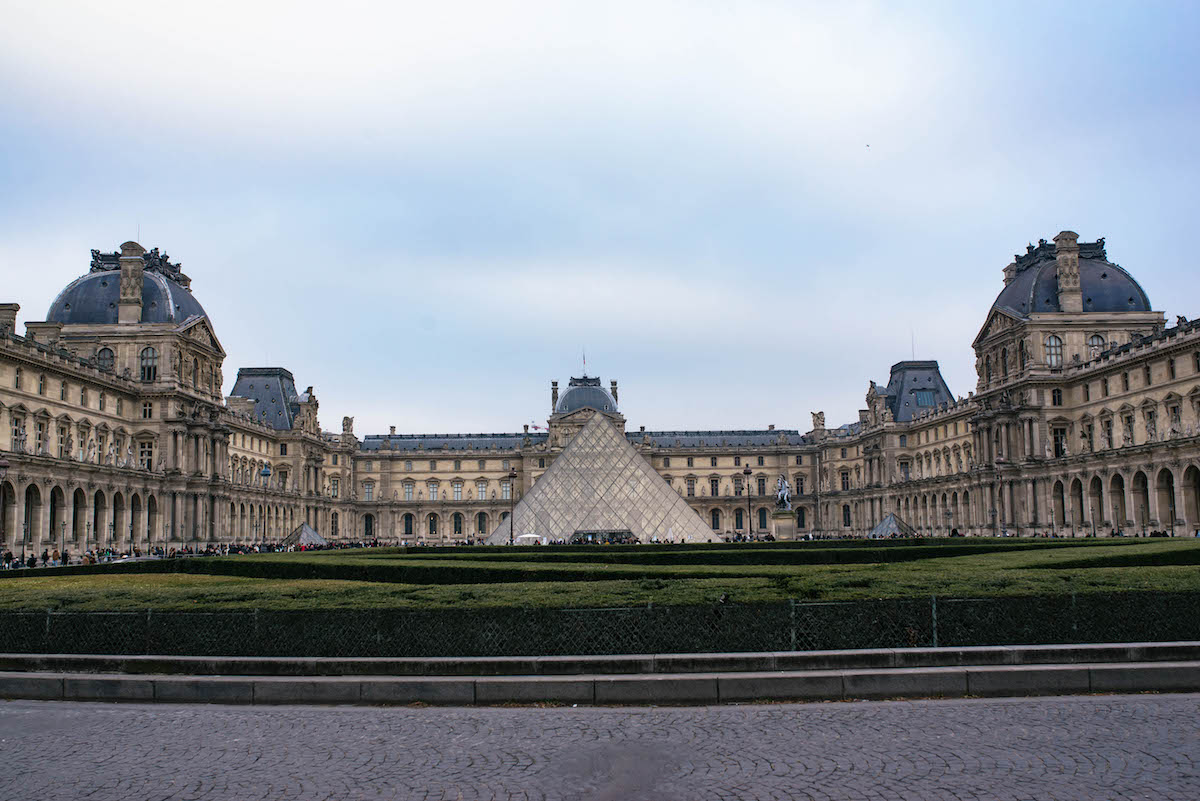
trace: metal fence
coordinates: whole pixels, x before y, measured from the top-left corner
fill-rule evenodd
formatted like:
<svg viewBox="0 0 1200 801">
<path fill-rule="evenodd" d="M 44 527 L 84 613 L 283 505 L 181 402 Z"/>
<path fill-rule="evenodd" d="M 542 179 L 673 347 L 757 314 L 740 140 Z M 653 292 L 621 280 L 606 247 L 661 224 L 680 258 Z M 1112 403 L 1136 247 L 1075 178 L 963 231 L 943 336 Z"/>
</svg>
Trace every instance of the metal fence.
<svg viewBox="0 0 1200 801">
<path fill-rule="evenodd" d="M 1200 640 L 1200 593 L 1139 592 L 975 599 L 934 598 L 843 602 L 800 602 L 701 606 L 563 610 L 531 609 L 258 611 L 180 612 L 0 612 L 0 651 L 18 653 L 145 654 L 214 656 L 447 657 L 773 651 L 1027 644 Z"/>
</svg>

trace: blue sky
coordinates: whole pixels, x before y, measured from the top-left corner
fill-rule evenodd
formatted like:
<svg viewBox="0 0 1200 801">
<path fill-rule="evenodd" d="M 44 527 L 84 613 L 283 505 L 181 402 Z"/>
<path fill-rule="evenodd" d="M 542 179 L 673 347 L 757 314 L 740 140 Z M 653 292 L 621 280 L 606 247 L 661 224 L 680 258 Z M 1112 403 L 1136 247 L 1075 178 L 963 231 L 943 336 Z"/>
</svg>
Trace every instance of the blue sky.
<svg viewBox="0 0 1200 801">
<path fill-rule="evenodd" d="M 1105 235 L 1110 258 L 1131 270 L 1167 317 L 1200 315 L 1194 224 L 1197 215 L 1200 5 L 1193 3 L 687 3 L 638 1 L 602 3 L 8 3 L 0 33 L 0 300 L 21 302 L 23 320 L 41 319 L 58 289 L 87 269 L 89 248 L 111 249 L 134 237 L 181 260 L 227 351 L 226 392 L 239 366 L 284 365 L 319 394 L 326 429 L 353 414 L 358 432 L 515 431 L 549 412 L 549 381 L 579 374 L 583 348 L 591 374 L 618 380 L 629 425 L 665 428 L 809 427 L 809 411 L 824 410 L 831 425 L 855 420 L 870 379 L 885 381 L 890 364 L 911 355 L 939 360 L 952 391 L 963 396 L 974 387 L 972 341 L 1002 283 L 1001 270 L 1026 243 L 1071 228 L 1087 241 Z"/>
</svg>

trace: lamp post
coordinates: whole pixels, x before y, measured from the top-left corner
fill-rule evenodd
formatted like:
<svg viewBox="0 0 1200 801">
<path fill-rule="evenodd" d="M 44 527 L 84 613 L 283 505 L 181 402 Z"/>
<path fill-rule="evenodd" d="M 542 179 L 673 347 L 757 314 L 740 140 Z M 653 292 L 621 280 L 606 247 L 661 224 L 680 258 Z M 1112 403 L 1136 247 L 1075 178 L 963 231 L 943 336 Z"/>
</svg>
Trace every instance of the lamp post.
<svg viewBox="0 0 1200 801">
<path fill-rule="evenodd" d="M 5 528 L 7 520 L 7 516 L 2 508 L 7 499 L 3 494 L 3 488 L 0 486 L 0 535 L 7 535 Z M 0 484 L 5 480 L 10 464 L 1 454 L 0 457 Z M 4 540 L 5 536 L 0 536 L 0 540 Z"/>
<path fill-rule="evenodd" d="M 745 478 L 745 486 L 747 498 L 747 538 L 748 540 L 752 537 L 751 504 L 751 495 L 750 484 L 752 473 L 751 466 L 747 465 L 742 472 Z"/>
<path fill-rule="evenodd" d="M 514 544 L 514 524 L 515 502 L 515 481 L 517 478 L 517 473 L 514 468 L 508 473 L 510 502 L 510 546 Z"/>
<path fill-rule="evenodd" d="M 111 522 L 108 524 L 109 536 L 109 541 L 108 548 L 110 552 L 109 556 L 111 557 L 111 552 L 114 548 L 115 540 L 115 522 Z"/>
<path fill-rule="evenodd" d="M 260 472 L 261 485 L 263 489 L 264 505 L 265 507 L 265 502 L 267 490 L 269 488 L 272 472 L 269 465 L 265 465 Z M 262 513 L 259 520 L 264 540 L 266 533 L 266 528 L 265 521 L 262 521 Z"/>
</svg>

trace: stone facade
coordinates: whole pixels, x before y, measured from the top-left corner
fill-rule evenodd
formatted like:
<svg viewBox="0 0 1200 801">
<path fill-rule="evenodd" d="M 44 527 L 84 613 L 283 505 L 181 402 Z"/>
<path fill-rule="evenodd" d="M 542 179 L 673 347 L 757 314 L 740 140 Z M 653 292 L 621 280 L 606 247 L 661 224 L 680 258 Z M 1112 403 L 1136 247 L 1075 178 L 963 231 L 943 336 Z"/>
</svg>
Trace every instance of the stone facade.
<svg viewBox="0 0 1200 801">
<path fill-rule="evenodd" d="M 0 543 L 11 548 L 143 546 L 279 540 L 304 521 L 329 538 L 453 542 L 490 534 L 594 415 L 603 414 L 716 534 L 865 535 L 891 511 L 925 534 L 1103 534 L 1157 530 L 1192 533 L 1200 526 L 1200 325 L 1181 318 L 1170 328 L 1129 274 L 1107 259 L 1103 240 L 1090 244 L 1066 231 L 1018 256 L 1004 270 L 1004 285 L 975 340 L 978 384 L 966 397 L 953 397 L 934 362 L 899 362 L 884 383 L 870 382 L 859 420 L 830 430 L 817 412 L 809 429 L 632 431 L 619 411 L 617 382 L 573 377 L 562 395 L 553 381 L 547 425 L 507 434 L 354 434 L 353 418 L 344 418 L 340 432 L 322 432 L 313 388 L 300 393 L 290 372 L 280 368 L 243 368 L 229 397 L 221 397 L 224 350 L 179 265 L 130 241 L 113 254 L 93 253 L 91 271 L 63 290 L 44 322 L 28 323 L 24 337 L 15 333 L 16 304 L 0 305 L 0 446 L 10 467 L 0 484 Z M 792 484 L 794 516 L 777 515 L 774 489 L 781 475 Z"/>
</svg>

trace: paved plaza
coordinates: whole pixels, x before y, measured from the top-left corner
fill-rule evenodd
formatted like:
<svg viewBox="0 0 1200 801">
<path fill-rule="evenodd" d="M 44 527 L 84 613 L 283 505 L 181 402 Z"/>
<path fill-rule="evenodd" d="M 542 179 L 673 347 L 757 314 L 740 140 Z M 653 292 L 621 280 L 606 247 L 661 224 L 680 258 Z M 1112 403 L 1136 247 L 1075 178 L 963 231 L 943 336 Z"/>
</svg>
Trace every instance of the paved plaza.
<svg viewBox="0 0 1200 801">
<path fill-rule="evenodd" d="M 1138 696 L 734 706 L 702 708 L 473 708 L 245 707 L 93 704 L 25 701 L 0 703 L 0 799 L 49 801 L 86 798 L 92 801 L 156 799 L 614 799 L 883 799 L 1200 799 L 1200 695 Z"/>
</svg>

